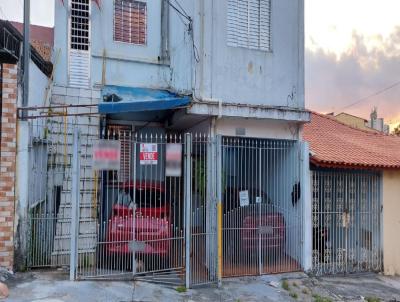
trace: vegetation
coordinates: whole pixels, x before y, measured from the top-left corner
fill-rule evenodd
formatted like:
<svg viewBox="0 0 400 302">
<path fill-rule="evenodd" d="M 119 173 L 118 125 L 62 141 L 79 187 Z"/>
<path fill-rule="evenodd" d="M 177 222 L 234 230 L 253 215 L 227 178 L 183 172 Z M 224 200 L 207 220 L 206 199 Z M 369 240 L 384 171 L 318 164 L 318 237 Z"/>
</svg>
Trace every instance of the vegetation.
<svg viewBox="0 0 400 302">
<path fill-rule="evenodd" d="M 176 288 L 176 291 L 179 293 L 183 293 L 187 291 L 186 287 L 182 286 L 180 286 Z"/>
<path fill-rule="evenodd" d="M 332 300 L 331 299 L 327 297 L 323 297 L 319 295 L 315 294 L 313 295 L 314 301 L 315 302 L 332 302 Z"/>
<path fill-rule="evenodd" d="M 378 298 L 374 297 L 367 297 L 366 296 L 365 301 L 370 302 L 379 302 L 382 301 Z"/>
<path fill-rule="evenodd" d="M 293 292 L 291 292 L 290 295 L 292 298 L 297 299 L 298 297 L 297 293 Z"/>
<path fill-rule="evenodd" d="M 290 288 L 289 284 L 287 280 L 283 280 L 282 283 L 282 285 L 281 285 L 284 290 L 288 291 Z"/>
<path fill-rule="evenodd" d="M 302 293 L 308 295 L 309 293 L 308 289 L 304 288 L 302 291 Z"/>
</svg>

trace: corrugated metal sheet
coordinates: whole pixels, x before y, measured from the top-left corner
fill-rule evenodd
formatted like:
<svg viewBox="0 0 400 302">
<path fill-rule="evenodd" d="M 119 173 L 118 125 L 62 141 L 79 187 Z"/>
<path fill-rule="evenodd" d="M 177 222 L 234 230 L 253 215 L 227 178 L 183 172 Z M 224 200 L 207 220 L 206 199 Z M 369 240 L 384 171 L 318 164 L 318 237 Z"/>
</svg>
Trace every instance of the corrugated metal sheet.
<svg viewBox="0 0 400 302">
<path fill-rule="evenodd" d="M 271 50 L 271 0 L 228 0 L 227 21 L 227 45 L 235 47 L 243 47 L 247 48 L 267 51 Z"/>
</svg>

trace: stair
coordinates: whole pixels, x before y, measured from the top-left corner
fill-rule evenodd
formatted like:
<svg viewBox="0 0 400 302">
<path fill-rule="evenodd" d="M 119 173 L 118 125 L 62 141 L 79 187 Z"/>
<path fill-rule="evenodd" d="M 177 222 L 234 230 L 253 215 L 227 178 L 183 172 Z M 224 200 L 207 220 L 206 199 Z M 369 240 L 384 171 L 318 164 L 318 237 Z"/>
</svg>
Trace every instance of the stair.
<svg viewBox="0 0 400 302">
<path fill-rule="evenodd" d="M 72 206 L 71 202 L 72 184 L 72 172 L 73 134 L 74 124 L 78 120 L 80 132 L 80 181 L 79 183 L 80 195 L 78 237 L 78 254 L 85 259 L 91 259 L 93 264 L 98 239 L 97 228 L 98 222 L 96 217 L 97 209 L 93 208 L 97 206 L 96 182 L 92 168 L 92 151 L 93 141 L 99 137 L 99 118 L 96 116 L 81 116 L 73 118 L 68 117 L 68 127 L 64 127 L 65 118 L 61 117 L 53 117 L 48 119 L 47 124 L 47 139 L 51 144 L 51 151 L 48 155 L 48 172 L 49 178 L 56 174 L 62 176 L 61 184 L 62 184 L 60 204 L 56 216 L 56 227 L 53 248 L 51 255 L 51 266 L 62 266 L 69 265 L 70 248 L 71 240 L 71 216 Z"/>
</svg>

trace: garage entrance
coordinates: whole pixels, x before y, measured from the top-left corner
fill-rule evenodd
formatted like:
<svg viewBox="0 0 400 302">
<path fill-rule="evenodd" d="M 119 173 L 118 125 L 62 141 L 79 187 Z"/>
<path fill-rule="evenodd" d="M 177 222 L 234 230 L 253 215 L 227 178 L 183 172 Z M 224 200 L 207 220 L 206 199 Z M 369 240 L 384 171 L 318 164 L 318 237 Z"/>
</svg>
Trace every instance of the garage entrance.
<svg viewBox="0 0 400 302">
<path fill-rule="evenodd" d="M 345 171 L 336 169 L 312 170 L 312 206 L 313 212 L 312 216 L 313 230 L 313 272 L 318 275 L 375 271 L 381 271 L 382 267 L 381 232 L 381 177 L 379 173 L 367 171 Z"/>
<path fill-rule="evenodd" d="M 301 197 L 300 160 L 300 144 L 295 141 L 250 139 L 230 137 L 223 137 L 222 142 L 222 191 L 223 213 L 223 276 L 228 277 L 298 271 L 302 269 L 303 249 L 303 212 L 304 202 Z"/>
</svg>

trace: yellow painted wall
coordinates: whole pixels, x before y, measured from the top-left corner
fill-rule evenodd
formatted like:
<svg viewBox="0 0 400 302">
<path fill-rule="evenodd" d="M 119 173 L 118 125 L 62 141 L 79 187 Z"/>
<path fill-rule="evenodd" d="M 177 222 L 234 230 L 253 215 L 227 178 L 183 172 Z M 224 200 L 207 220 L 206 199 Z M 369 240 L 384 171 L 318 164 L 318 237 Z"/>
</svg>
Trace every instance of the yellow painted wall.
<svg viewBox="0 0 400 302">
<path fill-rule="evenodd" d="M 400 171 L 385 171 L 383 174 L 383 247 L 384 273 L 387 275 L 400 275 Z"/>
<path fill-rule="evenodd" d="M 345 113 L 343 113 L 336 115 L 334 118 L 341 122 L 352 127 L 364 130 L 371 131 L 375 131 L 365 125 L 365 120 L 361 118 L 350 115 Z"/>
</svg>

